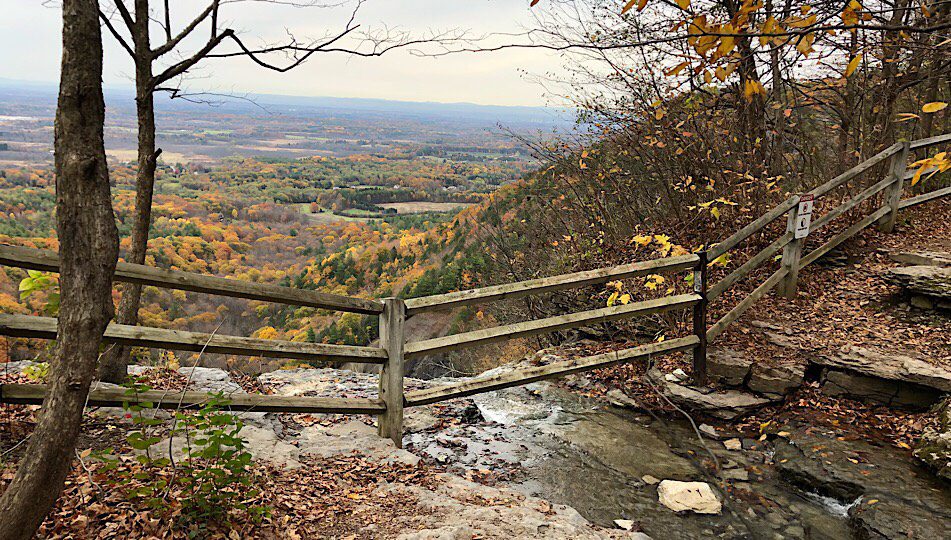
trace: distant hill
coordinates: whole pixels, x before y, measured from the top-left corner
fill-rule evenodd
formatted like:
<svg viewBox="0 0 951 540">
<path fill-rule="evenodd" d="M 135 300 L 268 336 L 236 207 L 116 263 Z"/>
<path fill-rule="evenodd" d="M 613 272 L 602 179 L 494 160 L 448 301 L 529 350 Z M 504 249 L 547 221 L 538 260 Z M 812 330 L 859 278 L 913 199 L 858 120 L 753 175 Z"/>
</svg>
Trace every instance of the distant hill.
<svg viewBox="0 0 951 540">
<path fill-rule="evenodd" d="M 216 112 L 243 114 L 290 114 L 295 116 L 356 115 L 364 116 L 377 115 L 393 118 L 406 117 L 420 121 L 431 120 L 441 122 L 448 120 L 463 121 L 468 124 L 503 125 L 513 127 L 539 129 L 544 131 L 566 129 L 572 125 L 574 112 L 546 107 L 481 105 L 469 103 L 418 102 L 360 98 L 291 96 L 268 94 L 246 94 L 197 96 L 199 100 L 213 101 L 213 105 L 180 99 L 169 99 L 165 93 L 157 94 L 156 108 L 179 112 L 208 110 L 212 106 Z M 29 99 L 35 101 L 55 100 L 57 89 L 56 83 L 24 81 L 0 78 L 0 100 L 7 98 Z M 123 109 L 133 107 L 132 100 L 133 90 L 129 86 L 107 86 L 104 90 L 108 106 Z"/>
</svg>

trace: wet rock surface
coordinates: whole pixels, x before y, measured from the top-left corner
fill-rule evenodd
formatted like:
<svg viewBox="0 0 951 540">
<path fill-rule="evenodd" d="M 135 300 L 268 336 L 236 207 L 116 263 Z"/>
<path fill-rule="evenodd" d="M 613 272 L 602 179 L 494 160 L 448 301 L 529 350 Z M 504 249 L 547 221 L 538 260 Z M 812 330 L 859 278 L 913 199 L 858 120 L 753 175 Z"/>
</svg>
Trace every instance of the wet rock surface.
<svg viewBox="0 0 951 540">
<path fill-rule="evenodd" d="M 838 438 L 820 435 L 805 429 L 794 431 L 789 438 L 775 441 L 774 461 L 782 478 L 806 492 L 837 501 L 847 517 L 851 537 L 879 539 L 906 538 L 946 538 L 951 516 L 951 493 L 944 484 L 922 468 L 917 467 L 891 448 L 882 448 L 860 441 L 843 441 Z"/>
</svg>

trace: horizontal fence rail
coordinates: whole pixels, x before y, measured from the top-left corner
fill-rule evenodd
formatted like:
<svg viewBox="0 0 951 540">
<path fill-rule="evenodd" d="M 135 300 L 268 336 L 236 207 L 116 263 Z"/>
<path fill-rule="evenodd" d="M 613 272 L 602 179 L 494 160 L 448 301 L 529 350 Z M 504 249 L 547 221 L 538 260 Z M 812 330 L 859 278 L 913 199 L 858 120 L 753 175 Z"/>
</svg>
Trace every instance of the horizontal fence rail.
<svg viewBox="0 0 951 540">
<path fill-rule="evenodd" d="M 406 407 L 419 406 L 456 398 L 463 397 L 552 378 L 611 366 L 619 363 L 645 359 L 658 355 L 684 351 L 692 349 L 699 343 L 699 338 L 694 335 L 682 338 L 644 345 L 615 352 L 604 353 L 587 357 L 556 362 L 542 366 L 524 368 L 502 374 L 483 377 L 477 377 L 457 383 L 406 393 Z"/>
<path fill-rule="evenodd" d="M 349 362 L 382 364 L 387 354 L 381 349 L 376 348 L 261 339 L 163 329 L 110 323 L 103 336 L 103 341 L 116 344 L 173 350 L 230 354 L 336 362 Z M 57 339 L 57 319 L 48 317 L 0 314 L 0 334 L 15 337 L 49 339 Z"/>
<path fill-rule="evenodd" d="M 118 281 L 225 296 L 365 314 L 380 314 L 384 308 L 380 302 L 302 289 L 298 289 L 270 284 L 250 282 L 175 270 L 167 270 L 144 265 L 133 264 L 119 261 L 113 278 Z M 0 265 L 12 266 L 28 269 L 51 272 L 59 272 L 59 258 L 56 252 L 0 244 Z"/>
<path fill-rule="evenodd" d="M 899 201 L 899 208 L 902 209 L 933 200 L 944 196 L 951 195 L 951 186 L 950 186 L 936 190 L 906 199 Z"/>
<path fill-rule="evenodd" d="M 583 326 L 588 324 L 608 322 L 621 319 L 658 313 L 692 306 L 701 300 L 701 296 L 694 294 L 684 294 L 628 304 L 597 309 L 570 314 L 452 335 L 428 340 L 407 343 L 405 347 L 406 358 L 412 358 L 511 339 Z"/>
<path fill-rule="evenodd" d="M 282 396 L 258 394 L 231 394 L 226 397 L 229 403 L 225 408 L 234 411 L 279 412 L 294 413 L 381 414 L 386 409 L 381 400 L 357 398 L 337 398 Z M 95 407 L 122 407 L 126 404 L 147 404 L 151 408 L 171 409 L 199 407 L 209 401 L 210 396 L 207 392 L 193 391 L 151 390 L 137 393 L 130 396 L 125 388 L 94 388 L 89 391 L 87 405 Z M 41 404 L 47 391 L 47 385 L 39 384 L 0 384 L 0 401 L 7 403 L 22 404 Z"/>
<path fill-rule="evenodd" d="M 409 299 L 405 301 L 408 315 L 425 311 L 451 308 L 474 304 L 580 287 L 661 272 L 671 272 L 690 269 L 697 265 L 698 255 L 685 255 L 647 261 L 556 276 L 523 281 L 420 298 Z"/>
<path fill-rule="evenodd" d="M 944 143 L 951 142 L 951 133 L 949 133 L 909 142 L 910 149 L 915 149 L 922 148 Z"/>
</svg>

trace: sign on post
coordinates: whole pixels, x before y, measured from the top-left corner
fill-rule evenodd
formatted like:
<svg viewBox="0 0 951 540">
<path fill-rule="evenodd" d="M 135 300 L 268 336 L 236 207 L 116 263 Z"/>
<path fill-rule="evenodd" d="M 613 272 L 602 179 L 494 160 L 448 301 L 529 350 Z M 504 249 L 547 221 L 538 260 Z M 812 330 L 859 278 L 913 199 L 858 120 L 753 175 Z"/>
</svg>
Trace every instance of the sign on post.
<svg viewBox="0 0 951 540">
<path fill-rule="evenodd" d="M 809 233 L 811 222 L 811 218 L 814 205 L 814 194 L 803 194 L 798 205 L 794 233 L 794 238 L 799 239 L 807 237 Z"/>
</svg>

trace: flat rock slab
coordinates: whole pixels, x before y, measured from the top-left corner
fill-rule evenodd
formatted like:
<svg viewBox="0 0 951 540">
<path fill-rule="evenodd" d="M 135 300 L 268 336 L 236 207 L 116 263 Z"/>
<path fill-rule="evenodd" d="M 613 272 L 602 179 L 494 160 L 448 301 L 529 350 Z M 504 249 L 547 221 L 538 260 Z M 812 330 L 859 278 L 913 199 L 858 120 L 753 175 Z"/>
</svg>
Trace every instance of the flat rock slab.
<svg viewBox="0 0 951 540">
<path fill-rule="evenodd" d="M 726 420 L 736 419 L 768 404 L 775 403 L 776 399 L 756 396 L 745 392 L 730 390 L 705 393 L 695 388 L 667 381 L 659 371 L 651 370 L 648 375 L 666 397 L 676 404 L 680 406 Z"/>
<path fill-rule="evenodd" d="M 936 251 L 919 251 L 917 252 L 894 252 L 889 255 L 892 260 L 903 264 L 916 266 L 920 265 L 946 267 L 951 267 L 951 253 Z"/>
<path fill-rule="evenodd" d="M 951 300 L 951 267 L 944 267 L 920 265 L 889 269 L 885 277 L 887 281 L 900 286 L 915 294 L 931 297 L 941 300 Z"/>
<path fill-rule="evenodd" d="M 822 355 L 812 358 L 812 362 L 823 367 L 839 370 L 844 370 L 875 378 L 912 383 L 934 389 L 941 392 L 951 392 L 951 371 L 931 364 L 923 360 L 899 353 L 884 353 L 861 347 L 852 346 L 832 354 Z"/>
</svg>

